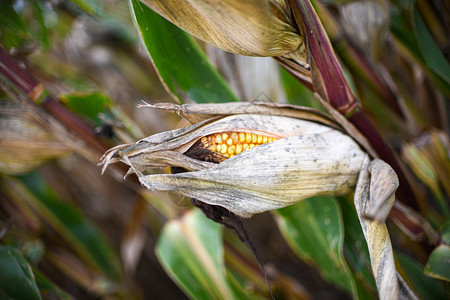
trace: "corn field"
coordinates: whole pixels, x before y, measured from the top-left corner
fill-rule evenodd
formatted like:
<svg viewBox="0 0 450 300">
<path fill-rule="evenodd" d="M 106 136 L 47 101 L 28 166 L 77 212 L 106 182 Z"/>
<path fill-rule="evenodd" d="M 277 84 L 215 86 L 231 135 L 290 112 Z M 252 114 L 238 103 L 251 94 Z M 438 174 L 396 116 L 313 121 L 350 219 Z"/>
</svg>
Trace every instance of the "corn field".
<svg viewBox="0 0 450 300">
<path fill-rule="evenodd" d="M 1 0 L 0 5 L 0 299 L 448 299 L 450 295 L 450 3 L 438 0 L 133 0 Z"/>
</svg>

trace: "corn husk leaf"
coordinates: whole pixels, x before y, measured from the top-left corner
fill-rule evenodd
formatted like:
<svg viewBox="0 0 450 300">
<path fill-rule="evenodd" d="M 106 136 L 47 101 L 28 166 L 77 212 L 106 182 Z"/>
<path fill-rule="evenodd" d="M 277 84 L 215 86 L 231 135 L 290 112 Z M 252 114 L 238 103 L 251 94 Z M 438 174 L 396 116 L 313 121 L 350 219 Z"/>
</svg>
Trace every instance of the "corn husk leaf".
<svg viewBox="0 0 450 300">
<path fill-rule="evenodd" d="M 267 102 L 254 101 L 250 103 L 237 102 L 239 103 L 209 104 L 203 104 L 199 105 L 195 104 L 189 104 L 179 105 L 171 103 L 146 104 L 139 106 L 142 107 L 155 108 L 161 110 L 176 113 L 190 122 L 195 123 L 201 122 L 216 117 L 237 114 L 250 114 L 273 115 L 284 116 L 317 122 L 329 126 L 333 128 L 340 129 L 340 126 L 332 119 L 327 115 L 313 108 L 286 104 L 271 103 Z"/>
<path fill-rule="evenodd" d="M 370 214 L 372 208 L 371 201 L 374 200 L 373 196 L 383 194 L 376 190 L 381 187 L 377 184 L 372 183 L 386 181 L 386 177 L 374 177 L 380 174 L 390 173 L 390 166 L 377 158 L 372 161 L 366 160 L 361 170 L 355 192 L 354 202 L 368 247 L 370 256 L 372 269 L 375 279 L 380 299 L 418 299 L 397 272 L 395 266 L 393 251 L 388 231 L 384 222 L 381 222 L 365 217 Z M 375 199 L 391 207 L 395 199 L 388 192 L 385 199 Z M 377 168 L 377 172 L 373 171 Z"/>
<path fill-rule="evenodd" d="M 156 12 L 199 39 L 228 52 L 249 56 L 289 56 L 296 52 L 300 54 L 299 60 L 306 62 L 303 38 L 290 19 L 288 8 L 284 1 L 236 0 L 217 0 L 209 1 L 187 0 L 177 1 L 173 0 L 165 1 L 142 0 L 144 3 Z M 249 18 L 248 11 L 253 12 Z M 299 53 L 299 49 L 304 50 Z"/>
</svg>

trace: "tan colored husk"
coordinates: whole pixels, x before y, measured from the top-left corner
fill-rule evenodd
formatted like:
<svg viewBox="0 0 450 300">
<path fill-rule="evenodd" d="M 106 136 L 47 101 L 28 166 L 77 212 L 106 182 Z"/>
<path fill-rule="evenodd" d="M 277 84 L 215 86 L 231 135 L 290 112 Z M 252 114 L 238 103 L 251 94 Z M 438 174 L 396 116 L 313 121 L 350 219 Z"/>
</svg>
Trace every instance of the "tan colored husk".
<svg viewBox="0 0 450 300">
<path fill-rule="evenodd" d="M 290 19 L 288 7 L 286 1 L 262 0 L 212 0 L 208 1 L 194 0 L 142 0 L 142 2 L 173 23 L 196 37 L 214 46 L 231 53 L 249 56 L 295 56 L 297 61 L 306 64 L 306 53 L 304 39 Z"/>
<path fill-rule="evenodd" d="M 306 120 L 317 122 L 333 128 L 340 129 L 340 126 L 332 119 L 327 115 L 313 108 L 297 106 L 288 104 L 283 104 L 267 102 L 254 101 L 252 102 L 213 103 L 207 104 L 186 104 L 180 105 L 172 103 L 165 103 L 149 104 L 145 103 L 139 107 L 157 108 L 157 109 L 176 113 L 187 120 L 192 123 L 196 123 L 216 117 L 238 114 L 249 114 L 272 115 L 283 116 Z"/>
<path fill-rule="evenodd" d="M 142 184 L 151 190 L 174 191 L 210 204 L 222 206 L 240 216 L 248 217 L 257 213 L 286 206 L 316 195 L 340 195 L 350 192 L 354 186 L 363 160 L 367 155 L 351 138 L 336 129 L 316 123 L 289 117 L 272 115 L 238 114 L 220 118 L 216 117 L 184 128 L 157 134 L 139 141 L 135 144 L 117 146 L 106 153 L 102 161 L 105 169 L 109 163 L 120 161 L 127 163 L 139 177 Z M 206 163 L 183 155 L 184 152 L 203 136 L 224 131 L 243 131 L 283 138 L 278 141 L 259 146 L 228 159 L 219 164 Z M 165 166 L 178 166 L 194 172 L 167 175 L 142 175 L 145 169 Z"/>
<path fill-rule="evenodd" d="M 360 175 L 356 187 L 354 200 L 355 206 L 368 247 L 371 263 L 373 275 L 374 275 L 380 299 L 418 299 L 405 282 L 397 272 L 395 266 L 393 251 L 388 231 L 385 222 L 365 217 L 371 215 L 374 207 L 373 202 L 382 202 L 389 211 L 395 201 L 390 192 L 384 193 L 385 187 L 381 184 L 376 184 L 381 182 L 395 185 L 399 179 L 392 177 L 393 171 L 391 167 L 380 159 L 375 159 L 372 161 L 366 158 L 361 169 Z"/>
</svg>

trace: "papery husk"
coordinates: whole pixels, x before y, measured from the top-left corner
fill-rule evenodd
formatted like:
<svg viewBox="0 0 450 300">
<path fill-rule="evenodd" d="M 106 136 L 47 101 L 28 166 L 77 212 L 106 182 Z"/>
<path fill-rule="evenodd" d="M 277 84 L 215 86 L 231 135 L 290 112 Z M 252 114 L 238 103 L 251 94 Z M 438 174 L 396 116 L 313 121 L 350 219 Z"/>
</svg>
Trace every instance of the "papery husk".
<svg viewBox="0 0 450 300">
<path fill-rule="evenodd" d="M 249 56 L 295 56 L 298 61 L 306 64 L 306 51 L 303 37 L 290 18 L 288 7 L 284 1 L 265 0 L 214 0 L 210 1 L 192 0 L 142 0 L 140 1 L 176 25 L 199 39 L 228 52 Z"/>
<path fill-rule="evenodd" d="M 142 184 L 151 190 L 174 191 L 209 204 L 221 206 L 240 216 L 249 217 L 254 214 L 290 205 L 306 198 L 319 195 L 342 195 L 350 192 L 355 185 L 363 159 L 368 155 L 350 137 L 333 128 L 308 121 L 280 116 L 248 114 L 239 114 L 216 119 L 211 119 L 180 129 L 153 135 L 134 144 L 117 146 L 106 153 L 103 159 L 104 169 L 110 163 L 120 160 L 128 164 L 139 177 Z M 149 168 L 169 166 L 185 167 L 189 163 L 194 163 L 195 159 L 180 155 L 176 161 L 169 161 L 168 157 L 160 158 L 169 153 L 183 153 L 203 136 L 224 131 L 243 131 L 260 134 L 268 134 L 282 139 L 274 142 L 258 146 L 217 164 L 201 162 L 202 166 L 190 168 L 195 172 L 190 172 L 168 175 L 142 175 L 143 171 Z"/>
<path fill-rule="evenodd" d="M 165 103 L 149 104 L 145 103 L 139 107 L 154 108 L 165 111 L 176 113 L 187 120 L 191 123 L 196 123 L 217 117 L 239 114 L 248 114 L 271 115 L 283 116 L 312 121 L 320 123 L 336 129 L 341 130 L 341 127 L 332 118 L 318 110 L 310 107 L 305 107 L 287 104 L 283 104 L 257 101 L 250 102 L 214 103 L 206 104 L 186 104 L 180 105 L 172 103 Z"/>
<path fill-rule="evenodd" d="M 366 158 L 360 173 L 356 187 L 354 199 L 355 206 L 367 244 L 369 251 L 372 269 L 375 279 L 380 299 L 417 299 L 416 296 L 397 272 L 395 266 L 393 251 L 388 231 L 385 222 L 366 217 L 374 214 L 374 207 L 379 207 L 378 203 L 383 203 L 386 207 L 385 212 L 390 210 L 394 203 L 396 197 L 393 197 L 390 189 L 386 192 L 384 184 L 392 185 L 396 186 L 398 179 L 391 175 L 395 173 L 388 164 L 379 159 L 370 160 Z"/>
</svg>

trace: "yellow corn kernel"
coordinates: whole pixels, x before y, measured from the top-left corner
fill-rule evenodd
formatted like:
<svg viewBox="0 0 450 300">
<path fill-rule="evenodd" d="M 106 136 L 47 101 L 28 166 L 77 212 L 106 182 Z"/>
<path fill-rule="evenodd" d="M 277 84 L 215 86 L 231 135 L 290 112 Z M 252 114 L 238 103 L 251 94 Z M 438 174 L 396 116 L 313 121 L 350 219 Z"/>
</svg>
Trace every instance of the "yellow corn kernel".
<svg viewBox="0 0 450 300">
<path fill-rule="evenodd" d="M 250 133 L 246 133 L 246 142 L 249 143 L 252 141 L 252 134 Z"/>
<path fill-rule="evenodd" d="M 222 157 L 229 158 L 239 154 L 256 146 L 278 140 L 277 138 L 254 134 L 250 133 L 240 132 L 223 132 L 210 135 L 211 136 L 202 137 L 200 141 L 203 147 L 210 150 L 212 152 L 220 154 Z"/>
<path fill-rule="evenodd" d="M 252 141 L 251 141 L 253 144 L 257 142 L 257 135 L 256 134 L 252 134 Z"/>
<path fill-rule="evenodd" d="M 230 135 L 234 142 L 238 142 L 238 134 L 234 132 L 232 133 L 230 134 L 232 135 Z"/>
<path fill-rule="evenodd" d="M 221 146 L 220 144 L 220 152 L 223 154 L 227 153 L 228 147 L 226 144 L 222 144 Z"/>
<path fill-rule="evenodd" d="M 260 144 L 262 143 L 263 137 L 260 135 L 258 135 L 257 138 L 257 143 Z"/>
<path fill-rule="evenodd" d="M 246 141 L 246 134 L 244 133 L 239 133 L 239 140 L 242 144 L 243 143 Z"/>
<path fill-rule="evenodd" d="M 242 144 L 238 144 L 236 145 L 235 154 L 239 154 L 243 151 L 243 147 Z"/>
<path fill-rule="evenodd" d="M 222 141 L 222 136 L 219 134 L 217 134 L 215 138 L 216 142 L 220 144 Z"/>
<path fill-rule="evenodd" d="M 236 147 L 232 145 L 233 146 L 229 146 L 228 149 L 227 153 L 231 155 L 235 153 L 235 151 Z"/>
</svg>

